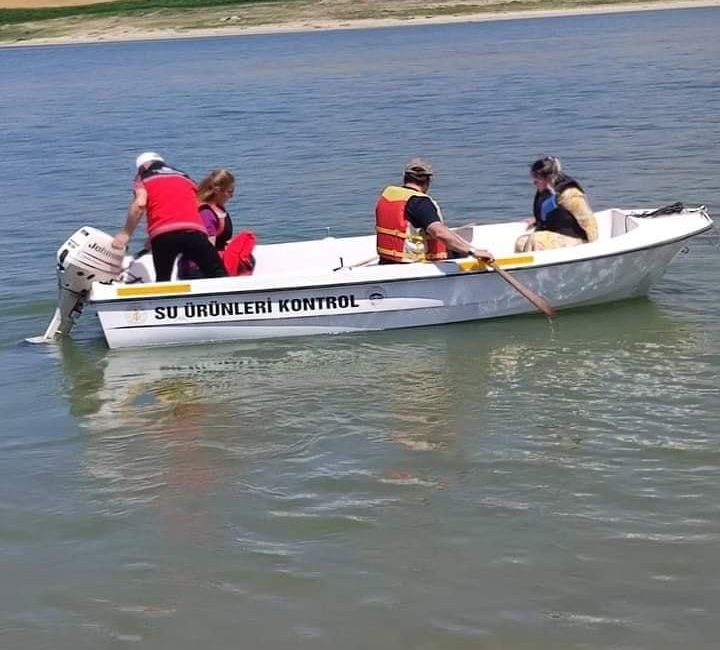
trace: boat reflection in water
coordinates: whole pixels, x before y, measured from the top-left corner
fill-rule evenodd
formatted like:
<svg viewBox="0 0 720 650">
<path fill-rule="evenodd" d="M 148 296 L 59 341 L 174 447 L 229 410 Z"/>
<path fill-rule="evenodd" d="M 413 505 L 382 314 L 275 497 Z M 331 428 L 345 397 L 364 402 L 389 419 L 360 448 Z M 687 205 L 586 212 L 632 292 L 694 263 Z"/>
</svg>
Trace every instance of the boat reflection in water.
<svg viewBox="0 0 720 650">
<path fill-rule="evenodd" d="M 131 460 L 135 445 L 155 444 L 158 468 L 169 453 L 190 450 L 210 457 L 219 471 L 225 457 L 250 458 L 271 454 L 294 454 L 331 440 L 353 445 L 393 441 L 412 451 L 456 449 L 458 434 L 491 435 L 503 430 L 540 429 L 568 440 L 580 438 L 619 403 L 662 382 L 664 389 L 677 373 L 677 350 L 691 352 L 698 338 L 692 323 L 672 321 L 653 302 L 642 300 L 566 314 L 554 325 L 529 317 L 479 324 L 303 340 L 301 344 L 294 339 L 203 347 L 108 351 L 98 344 L 87 348 L 66 339 L 60 346 L 71 412 L 93 433 L 93 442 L 114 441 L 94 453 L 128 452 Z M 123 465 L 108 458 L 108 466 L 117 469 Z"/>
<path fill-rule="evenodd" d="M 519 512 L 538 507 L 532 485 L 551 484 L 559 478 L 601 496 L 617 478 L 617 458 L 639 449 L 649 462 L 667 463 L 667 449 L 705 449 L 698 437 L 713 409 L 709 404 L 690 418 L 678 404 L 697 400 L 716 379 L 704 376 L 696 361 L 702 352 L 703 334 L 690 317 L 668 317 L 651 301 L 639 300 L 565 315 L 552 326 L 531 316 L 500 321 L 361 335 L 231 345 L 108 352 L 99 342 L 88 346 L 66 340 L 59 347 L 70 410 L 86 433 L 81 463 L 92 484 L 93 495 L 111 515 L 150 518 L 164 545 L 190 544 L 202 548 L 240 544 L 256 558 L 299 552 L 296 544 L 388 524 L 389 513 L 418 514 L 440 490 L 449 499 L 495 512 Z"/>
</svg>

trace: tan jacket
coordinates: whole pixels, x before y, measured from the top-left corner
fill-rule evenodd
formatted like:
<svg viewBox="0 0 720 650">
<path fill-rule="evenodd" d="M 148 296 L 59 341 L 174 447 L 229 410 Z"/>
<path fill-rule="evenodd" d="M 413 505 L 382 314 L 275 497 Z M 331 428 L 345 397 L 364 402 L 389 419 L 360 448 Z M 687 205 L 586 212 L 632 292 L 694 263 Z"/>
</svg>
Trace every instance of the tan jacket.
<svg viewBox="0 0 720 650">
<path fill-rule="evenodd" d="M 598 230 L 597 221 L 583 193 L 578 189 L 574 187 L 570 187 L 562 192 L 557 198 L 558 203 L 572 214 L 585 232 L 590 243 L 598 239 Z"/>
</svg>

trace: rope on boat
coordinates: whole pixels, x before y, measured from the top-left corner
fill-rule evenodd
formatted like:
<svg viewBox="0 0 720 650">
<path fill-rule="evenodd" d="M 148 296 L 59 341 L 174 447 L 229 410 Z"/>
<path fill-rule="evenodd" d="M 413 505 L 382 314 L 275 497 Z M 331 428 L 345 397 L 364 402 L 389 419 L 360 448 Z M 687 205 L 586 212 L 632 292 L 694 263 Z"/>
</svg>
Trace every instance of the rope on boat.
<svg viewBox="0 0 720 650">
<path fill-rule="evenodd" d="M 654 218 L 660 216 L 674 214 L 681 212 L 686 209 L 680 201 L 672 204 L 662 207 L 652 211 L 634 214 L 631 216 L 642 218 Z"/>
<path fill-rule="evenodd" d="M 652 211 L 634 214 L 631 216 L 643 218 L 652 218 L 664 215 L 675 214 L 683 212 L 698 212 L 705 216 L 709 221 L 710 219 L 706 205 L 698 205 L 697 207 L 687 208 L 680 202 L 676 202 L 667 206 L 662 207 Z M 714 247 L 720 249 L 720 234 L 718 231 L 717 226 L 713 226 L 711 233 L 715 232 L 715 241 Z M 686 245 L 681 252 L 686 253 L 689 251 Z"/>
<path fill-rule="evenodd" d="M 709 216 L 706 205 L 698 205 L 695 207 L 687 207 L 681 202 L 677 202 L 651 211 L 635 213 L 631 216 L 643 218 L 653 218 L 659 216 L 675 214 L 683 212 L 697 212 L 702 213 L 706 216 Z"/>
</svg>

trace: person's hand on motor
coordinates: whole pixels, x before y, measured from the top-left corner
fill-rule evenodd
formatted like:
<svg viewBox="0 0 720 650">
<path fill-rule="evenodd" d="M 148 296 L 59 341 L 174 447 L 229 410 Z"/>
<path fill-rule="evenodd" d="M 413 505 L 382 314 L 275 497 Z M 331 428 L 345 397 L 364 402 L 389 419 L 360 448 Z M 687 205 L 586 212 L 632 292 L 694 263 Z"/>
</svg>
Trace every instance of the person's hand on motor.
<svg viewBox="0 0 720 650">
<path fill-rule="evenodd" d="M 126 249 L 130 238 L 126 231 L 123 230 L 116 234 L 112 242 L 111 246 L 116 249 L 122 250 Z"/>
</svg>

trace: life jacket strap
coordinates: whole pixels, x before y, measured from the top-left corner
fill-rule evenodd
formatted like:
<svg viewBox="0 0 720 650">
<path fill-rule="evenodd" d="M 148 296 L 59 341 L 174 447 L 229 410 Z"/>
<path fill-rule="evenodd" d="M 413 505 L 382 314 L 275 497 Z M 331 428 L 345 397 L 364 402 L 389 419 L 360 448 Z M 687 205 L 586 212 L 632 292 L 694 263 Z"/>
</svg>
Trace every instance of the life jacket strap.
<svg viewBox="0 0 720 650">
<path fill-rule="evenodd" d="M 398 237 L 399 238 L 406 239 L 408 236 L 407 232 L 395 229 L 390 229 L 376 226 L 376 233 L 381 234 Z"/>
</svg>

